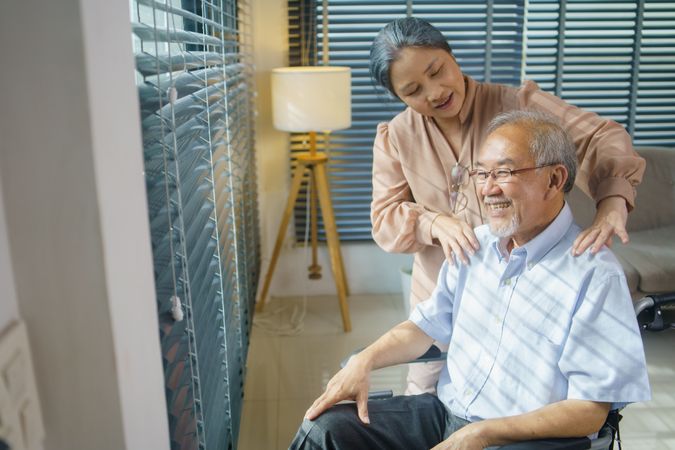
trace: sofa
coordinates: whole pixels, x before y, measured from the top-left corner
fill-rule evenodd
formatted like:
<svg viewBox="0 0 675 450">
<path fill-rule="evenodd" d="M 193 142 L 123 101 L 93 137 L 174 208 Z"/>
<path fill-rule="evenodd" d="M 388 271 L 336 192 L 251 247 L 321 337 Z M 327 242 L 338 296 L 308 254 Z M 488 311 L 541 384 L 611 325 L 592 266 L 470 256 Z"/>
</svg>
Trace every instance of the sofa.
<svg viewBox="0 0 675 450">
<path fill-rule="evenodd" d="M 646 161 L 646 168 L 642 183 L 637 188 L 636 208 L 628 215 L 627 229 L 629 233 L 630 242 L 625 246 L 615 239 L 612 249 L 623 266 L 631 294 L 637 306 L 645 297 L 663 305 L 675 305 L 675 148 L 661 148 L 652 147 L 635 149 Z M 591 225 L 595 212 L 594 203 L 575 186 L 568 199 L 577 223 L 583 227 Z"/>
</svg>

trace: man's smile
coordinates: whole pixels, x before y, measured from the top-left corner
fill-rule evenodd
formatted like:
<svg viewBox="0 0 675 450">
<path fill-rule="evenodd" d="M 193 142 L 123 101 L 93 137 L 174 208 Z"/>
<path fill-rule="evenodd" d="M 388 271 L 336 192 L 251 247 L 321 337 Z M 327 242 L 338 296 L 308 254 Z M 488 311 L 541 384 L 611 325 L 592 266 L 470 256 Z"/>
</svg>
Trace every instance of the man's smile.
<svg viewBox="0 0 675 450">
<path fill-rule="evenodd" d="M 484 203 L 487 209 L 494 211 L 504 210 L 512 205 L 512 201 L 504 197 L 499 197 L 493 198 L 487 197 L 484 199 Z"/>
</svg>

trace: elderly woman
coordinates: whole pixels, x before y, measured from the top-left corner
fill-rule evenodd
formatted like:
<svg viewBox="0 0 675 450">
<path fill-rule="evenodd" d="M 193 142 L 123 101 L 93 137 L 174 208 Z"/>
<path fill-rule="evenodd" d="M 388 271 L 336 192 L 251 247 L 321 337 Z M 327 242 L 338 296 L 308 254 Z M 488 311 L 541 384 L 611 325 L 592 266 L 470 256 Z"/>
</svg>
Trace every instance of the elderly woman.
<svg viewBox="0 0 675 450">
<path fill-rule="evenodd" d="M 594 254 L 604 245 L 609 245 L 616 234 L 624 244 L 629 240 L 625 227 L 628 212 L 634 206 L 635 188 L 644 173 L 644 161 L 633 151 L 631 138 L 619 124 L 573 106 L 539 89 L 536 83 L 528 81 L 517 87 L 478 82 L 462 73 L 446 40 L 440 32 L 426 21 L 412 17 L 392 21 L 380 31 L 372 45 L 370 55 L 370 72 L 375 81 L 406 104 L 407 108 L 390 121 L 379 125 L 374 145 L 372 219 L 374 240 L 387 252 L 415 253 L 410 300 L 412 307 L 431 296 L 443 259 L 459 264 L 467 262 L 467 255 L 479 247 L 472 228 L 483 223 L 485 215 L 481 208 L 476 188 L 468 176 L 488 124 L 499 113 L 515 109 L 536 110 L 556 116 L 574 141 L 580 163 L 576 184 L 596 201 L 597 211 L 593 224 L 578 235 L 572 250 L 576 256 L 587 250 Z M 407 393 L 412 394 L 434 391 L 440 365 L 411 365 Z"/>
</svg>

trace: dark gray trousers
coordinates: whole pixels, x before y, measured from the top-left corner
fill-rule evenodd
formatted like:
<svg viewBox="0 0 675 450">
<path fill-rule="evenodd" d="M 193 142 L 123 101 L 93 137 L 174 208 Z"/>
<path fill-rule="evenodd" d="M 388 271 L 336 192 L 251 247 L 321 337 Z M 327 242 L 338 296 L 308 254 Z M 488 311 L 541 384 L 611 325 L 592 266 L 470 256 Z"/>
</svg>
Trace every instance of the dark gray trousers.
<svg viewBox="0 0 675 450">
<path fill-rule="evenodd" d="M 314 421 L 304 420 L 288 450 L 315 450 L 319 449 L 334 450 L 414 450 L 419 449 L 428 450 L 449 437 L 453 433 L 470 422 L 457 417 L 448 412 L 440 400 L 436 396 L 429 394 L 408 396 L 398 396 L 387 399 L 368 401 L 370 425 L 363 424 L 358 417 L 356 405 L 352 403 L 333 406 Z M 587 437 L 581 438 L 557 438 L 526 441 L 503 446 L 489 447 L 484 450 L 578 450 L 591 448 L 591 442 Z"/>
<path fill-rule="evenodd" d="M 445 439 L 455 431 L 469 423 L 450 414 L 440 400 L 436 396 L 429 394 L 407 396 L 396 396 L 388 399 L 368 401 L 370 425 L 363 424 L 358 417 L 356 405 L 352 403 L 335 405 L 313 421 L 304 420 L 289 449 L 294 450 L 314 450 L 318 449 L 333 450 L 398 450 L 430 449 Z"/>
</svg>

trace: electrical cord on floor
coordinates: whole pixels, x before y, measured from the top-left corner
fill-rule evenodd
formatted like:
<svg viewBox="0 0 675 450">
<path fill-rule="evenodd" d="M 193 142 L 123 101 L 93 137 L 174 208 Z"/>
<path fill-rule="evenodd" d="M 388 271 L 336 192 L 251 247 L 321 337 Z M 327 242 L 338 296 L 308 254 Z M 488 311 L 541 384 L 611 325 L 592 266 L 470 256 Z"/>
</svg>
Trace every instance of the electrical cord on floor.
<svg viewBox="0 0 675 450">
<path fill-rule="evenodd" d="M 255 313 L 253 317 L 253 326 L 269 334 L 280 336 L 295 336 L 300 334 L 304 329 L 304 320 L 306 315 L 307 303 L 308 279 L 304 279 L 302 303 L 294 302 L 288 323 L 281 323 L 283 319 L 284 313 L 290 309 L 290 305 L 282 305 L 280 301 L 273 302 L 271 300 L 264 311 Z M 310 205 L 312 200 L 312 186 L 311 179 L 308 184 L 307 191 L 306 213 L 304 243 L 304 256 L 305 266 L 309 265 L 309 250 L 308 246 L 309 238 Z M 260 299 L 257 301 L 265 301 L 265 299 Z"/>
</svg>

